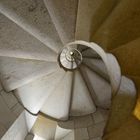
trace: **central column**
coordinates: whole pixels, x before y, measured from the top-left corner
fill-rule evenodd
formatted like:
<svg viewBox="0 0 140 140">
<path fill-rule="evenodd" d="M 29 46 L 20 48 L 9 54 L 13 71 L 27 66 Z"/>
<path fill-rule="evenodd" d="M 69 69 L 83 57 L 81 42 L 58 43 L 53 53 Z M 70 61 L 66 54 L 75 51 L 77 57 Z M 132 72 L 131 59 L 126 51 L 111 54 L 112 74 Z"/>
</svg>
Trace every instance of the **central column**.
<svg viewBox="0 0 140 140">
<path fill-rule="evenodd" d="M 72 70 L 75 69 L 81 64 L 82 60 L 82 55 L 80 51 L 78 49 L 69 47 L 65 47 L 60 54 L 59 60 L 61 65 L 66 69 Z"/>
</svg>

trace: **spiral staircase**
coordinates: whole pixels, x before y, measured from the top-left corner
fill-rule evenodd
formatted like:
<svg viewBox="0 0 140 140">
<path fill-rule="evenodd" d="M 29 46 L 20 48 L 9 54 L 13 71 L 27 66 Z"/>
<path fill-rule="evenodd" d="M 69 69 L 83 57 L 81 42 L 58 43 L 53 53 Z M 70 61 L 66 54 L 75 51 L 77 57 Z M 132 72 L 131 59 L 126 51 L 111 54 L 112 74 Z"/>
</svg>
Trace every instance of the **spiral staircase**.
<svg viewBox="0 0 140 140">
<path fill-rule="evenodd" d="M 32 116 L 36 116 L 36 120 L 29 132 L 36 137 L 30 136 L 26 139 L 43 140 L 124 140 L 139 140 L 140 136 L 139 132 L 140 128 L 140 99 L 138 95 L 140 84 L 140 59 L 139 61 L 140 50 L 139 46 L 140 40 L 140 1 L 121 0 L 86 0 L 60 0 L 0 0 L 0 7 L 0 79 L 2 87 L 0 91 L 8 95 L 13 96 L 24 109 L 27 112 Z M 10 140 L 10 136 L 8 139 L 4 138 L 1 140 Z"/>
</svg>

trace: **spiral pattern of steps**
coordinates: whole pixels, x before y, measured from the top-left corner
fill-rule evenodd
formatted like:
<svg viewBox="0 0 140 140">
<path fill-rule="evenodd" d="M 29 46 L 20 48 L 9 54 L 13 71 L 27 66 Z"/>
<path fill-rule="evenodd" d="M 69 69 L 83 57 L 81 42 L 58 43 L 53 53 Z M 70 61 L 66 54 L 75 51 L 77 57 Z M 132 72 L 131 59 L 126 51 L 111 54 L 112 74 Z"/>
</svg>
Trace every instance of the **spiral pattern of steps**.
<svg viewBox="0 0 140 140">
<path fill-rule="evenodd" d="M 11 95 L 11 91 L 21 103 L 27 111 L 33 115 L 40 115 L 59 121 L 68 121 L 74 117 L 81 117 L 93 114 L 97 112 L 99 107 L 100 108 L 105 111 L 110 110 L 110 114 L 107 123 L 105 131 L 107 134 L 112 132 L 116 129 L 120 128 L 121 124 L 125 122 L 132 112 L 135 104 L 136 96 L 136 89 L 132 79 L 135 81 L 137 75 L 139 77 L 139 69 L 135 72 L 130 65 L 124 61 L 131 59 L 124 53 L 131 55 L 131 47 L 138 48 L 139 39 L 135 40 L 140 34 L 139 30 L 136 32 L 139 28 L 139 24 L 136 24 L 134 28 L 129 29 L 133 23 L 133 20 L 130 20 L 131 15 L 135 14 L 134 21 L 138 23 L 139 14 L 137 15 L 134 10 L 138 11 L 138 0 L 134 2 L 130 2 L 130 0 L 126 0 L 122 2 L 118 0 L 103 2 L 105 1 L 87 0 L 86 2 L 83 0 L 62 0 L 61 2 L 57 0 L 1 0 L 0 3 L 0 59 L 0 79 L 3 89 Z M 127 6 L 126 10 L 131 14 L 124 16 L 122 8 Z M 137 51 L 136 56 L 132 60 L 133 63 L 137 61 L 137 56 L 139 55 L 139 51 Z M 122 33 L 123 27 L 128 31 Z M 102 139 L 102 135 L 101 135 L 96 139 Z M 135 115 L 139 114 L 136 108 Z M 132 21 L 127 24 L 126 20 Z M 118 18 L 121 18 L 120 23 L 119 22 Z M 126 35 L 131 32 L 130 36 Z M 73 139 L 79 140 L 74 137 Z M 128 10 L 130 6 L 132 8 Z M 95 136 L 90 138 L 96 138 Z"/>
</svg>

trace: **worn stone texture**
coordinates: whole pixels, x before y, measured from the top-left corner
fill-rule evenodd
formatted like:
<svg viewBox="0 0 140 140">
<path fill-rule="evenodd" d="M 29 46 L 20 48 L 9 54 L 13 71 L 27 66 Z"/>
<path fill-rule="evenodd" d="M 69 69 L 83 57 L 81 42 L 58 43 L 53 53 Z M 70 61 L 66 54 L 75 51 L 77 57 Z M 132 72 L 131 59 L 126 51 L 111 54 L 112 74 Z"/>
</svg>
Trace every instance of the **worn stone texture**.
<svg viewBox="0 0 140 140">
<path fill-rule="evenodd" d="M 72 132 L 70 133 L 62 139 L 60 140 L 74 140 L 74 132 Z"/>
<path fill-rule="evenodd" d="M 48 47 L 57 52 L 59 52 L 62 47 L 62 43 L 61 42 L 58 34 L 54 26 L 47 9 L 44 4 L 43 0 L 13 0 L 15 1 L 7 0 L 1 0 L 0 3 L 0 12 L 6 16 L 22 28 L 30 34 L 32 35 L 46 45 L 46 47 Z"/>
<path fill-rule="evenodd" d="M 15 23 L 6 17 L 4 15 L 0 14 L 0 44 L 1 42 L 0 51 L 0 56 L 12 57 L 17 58 L 29 59 L 38 60 L 55 61 L 56 61 L 57 57 L 57 54 L 45 45 L 40 41 L 38 40 L 33 36 L 24 30 Z"/>
<path fill-rule="evenodd" d="M 51 94 L 57 85 L 61 80 L 65 74 L 65 71 L 62 69 L 61 69 L 56 72 L 52 73 L 47 76 L 42 77 L 37 79 L 30 83 L 23 85 L 25 86 L 20 87 L 17 89 L 15 91 L 16 94 L 22 102 L 25 107 L 30 111 L 35 114 L 37 114 L 43 106 L 43 105 L 47 99 Z"/>
<path fill-rule="evenodd" d="M 109 78 L 106 66 L 102 60 L 100 59 L 94 59 L 84 58 L 83 63 L 85 65 L 95 72 L 103 78 L 108 81 L 109 81 Z"/>
<path fill-rule="evenodd" d="M 105 21 L 100 28 L 92 37 L 92 41 L 96 42 L 98 44 L 102 47 L 107 50 L 113 49 L 118 47 L 121 45 L 131 41 L 139 37 L 140 35 L 140 1 L 138 0 L 123 0 L 125 1 L 121 1 L 115 8 L 110 15 Z"/>
<path fill-rule="evenodd" d="M 2 138 L 1 140 L 24 140 L 24 139 L 26 136 L 28 132 L 26 121 L 25 114 L 25 112 L 22 112 L 20 115 L 8 130 Z"/>
<path fill-rule="evenodd" d="M 109 119 L 107 124 L 106 133 L 108 133 L 115 130 L 116 129 L 117 129 L 126 122 L 128 118 L 132 113 L 135 106 L 136 98 L 136 91 L 133 81 L 123 76 L 122 77 L 120 87 L 120 89 L 119 89 L 117 94 L 113 97 L 112 101 L 112 105 L 111 107 Z"/>
<path fill-rule="evenodd" d="M 93 115 L 92 113 L 94 123 L 98 123 L 103 121 L 107 121 L 108 119 L 109 114 L 109 110 L 105 110 L 100 108 L 97 108 L 97 110 Z"/>
<path fill-rule="evenodd" d="M 2 89 L 1 88 L 0 95 L 0 138 L 6 133 L 8 129 L 12 126 L 15 121 L 23 111 L 24 110 L 22 106 L 21 108 L 20 105 L 15 97 L 12 92 L 7 93 Z M 19 109 L 20 106 L 20 111 Z"/>
<path fill-rule="evenodd" d="M 14 46 L 23 44 L 32 45 L 43 46 L 42 50 L 38 48 L 39 54 L 34 55 L 23 47 L 19 48 L 24 50 L 19 56 L 26 58 L 21 54 L 25 51 L 25 52 L 33 55 L 27 57 L 30 59 L 37 57 L 39 59 L 46 59 L 45 48 L 47 46 L 58 53 L 62 46 L 62 42 L 64 44 L 75 39 L 75 30 L 76 30 L 76 39 L 90 40 L 96 42 L 107 51 L 112 50 L 111 53 L 113 53 L 118 59 L 122 68 L 122 73 L 127 75 L 134 76 L 135 82 L 136 80 L 138 92 L 139 82 L 140 71 L 139 67 L 140 63 L 139 58 L 140 53 L 139 44 L 139 39 L 138 39 L 128 44 L 124 44 L 135 39 L 140 36 L 140 7 L 139 9 L 140 2 L 137 0 L 133 1 L 127 0 L 122 1 L 118 0 L 100 0 L 97 2 L 88 0 L 86 4 L 84 0 L 79 1 L 77 24 L 77 29 L 75 29 L 77 4 L 77 0 L 68 1 L 68 0 L 59 1 L 55 0 L 50 1 L 48 0 L 44 0 L 46 8 L 43 1 L 35 0 L 17 0 L 13 1 L 5 0 L 0 0 L 0 11 L 11 20 L 16 23 L 10 31 L 10 22 L 3 28 L 2 32 L 7 31 L 2 37 L 6 37 L 0 40 L 5 43 L 10 32 L 13 36 L 9 36 L 11 39 Z M 73 90 L 73 98 L 70 97 L 71 91 L 70 81 L 66 79 L 66 82 L 62 81 L 65 71 L 58 73 L 53 77 L 46 77 L 43 79 L 39 79 L 23 86 L 19 88 L 15 91 L 23 101 L 25 106 L 33 113 L 38 113 L 42 107 L 41 111 L 44 113 L 54 117 L 60 119 L 64 117 L 68 118 L 68 115 L 75 116 L 84 115 L 95 112 L 95 113 L 88 116 L 77 117 L 65 124 L 65 122 L 59 124 L 72 130 L 72 133 L 70 133 L 64 139 L 68 139 L 74 136 L 76 140 L 100 140 L 103 135 L 107 120 L 106 113 L 100 112 L 96 112 L 96 106 L 91 97 L 89 89 L 80 73 L 75 76 Z M 140 140 L 140 135 L 138 133 L 140 129 L 138 120 L 133 116 L 131 115 L 133 110 L 134 109 L 134 115 L 140 120 L 139 109 L 140 111 L 140 106 L 139 95 L 135 109 L 134 108 L 136 95 L 135 87 L 131 80 L 123 77 L 121 85 L 117 95 L 112 99 L 112 107 L 105 135 L 105 140 L 120 140 L 124 139 L 129 140 Z M 9 98 L 1 93 L 0 98 L 0 119 L 0 134 L 3 134 L 21 112 L 23 108 L 19 103 L 15 101 L 13 97 Z M 54 139 L 57 127 L 57 123 L 40 115 L 35 125 L 31 131 L 47 139 Z M 99 48 L 97 49 L 103 56 L 103 58 L 108 59 L 107 63 L 109 63 L 108 71 L 111 73 L 111 82 L 119 86 L 120 70 L 116 60 L 112 55 L 103 53 Z M 23 77 L 27 77 L 21 71 L 27 70 L 27 73 L 30 74 L 26 67 L 30 69 L 27 64 L 24 69 L 20 67 L 17 71 L 11 69 L 11 61 L 7 63 L 9 67 L 5 68 L 5 62 L 2 66 L 2 57 L 1 59 L 2 71 L 6 72 L 6 70 L 15 72 L 14 78 L 20 79 L 17 74 L 21 74 Z M 100 68 L 95 70 L 107 80 L 105 82 L 109 80 L 106 68 L 99 61 L 93 65 Z M 102 90 L 109 84 L 102 83 L 104 85 L 100 91 L 101 86 L 101 81 L 97 82 L 97 78 L 95 78 L 96 84 L 100 85 L 98 88 L 98 92 L 102 93 Z M 13 32 L 18 29 L 17 25 L 24 29 L 25 31 L 15 35 L 15 37 Z M 25 35 L 21 37 L 29 40 L 28 42 L 19 38 L 21 33 Z M 11 138 L 16 135 L 17 129 L 15 131 L 10 133 Z M 68 89 L 65 85 L 69 86 L 69 96 L 65 96 L 68 93 L 63 90 L 68 91 Z M 55 87 L 56 94 L 51 95 Z M 48 107 L 49 108 L 50 114 L 45 112 Z M 17 139 L 23 139 L 22 136 L 18 135 Z M 58 136 L 62 133 L 59 128 Z M 42 42 L 35 41 L 35 37 Z M 4 50 L 1 54 L 5 51 L 5 47 L 0 47 Z M 10 56 L 11 58 L 14 54 L 10 52 Z M 9 80 L 9 75 L 4 74 Z M 28 33 L 34 36 L 34 40 Z M 16 89 L 18 87 L 11 88 L 10 90 Z M 1 28 L 7 21 L 5 23 L 1 23 Z M 89 63 L 90 67 L 94 63 Z M 28 32 L 26 37 L 25 30 Z M 110 86 L 109 89 L 106 93 L 110 92 Z M 62 36 L 60 42 L 59 36 Z M 62 86 L 58 85 L 59 81 Z M 90 36 L 90 32 L 92 32 L 92 36 Z M 18 63 L 15 67 L 19 67 Z M 92 77 L 90 73 L 88 77 Z M 32 40 L 31 44 L 30 44 L 30 40 Z M 108 97 L 100 95 L 102 97 Z M 46 45 L 45 47 L 42 43 Z M 59 92 L 61 96 L 58 95 Z"/>
<path fill-rule="evenodd" d="M 140 113 L 139 115 L 140 107 L 140 94 L 139 96 L 140 90 L 139 92 L 140 82 L 139 78 L 140 76 L 140 60 L 139 58 L 140 54 L 140 50 L 139 46 L 140 40 L 138 37 L 137 39 L 130 42 L 117 48 L 110 51 L 112 53 L 116 56 L 121 68 L 122 74 L 129 76 L 135 83 L 137 92 L 137 102 L 134 110 L 134 114 L 139 120 L 140 118 Z"/>
<path fill-rule="evenodd" d="M 82 69 L 82 73 L 84 77 L 85 81 L 86 82 L 88 87 L 90 90 L 91 96 L 93 97 L 94 103 L 95 103 L 97 107 L 101 107 L 105 109 L 108 108 L 110 108 L 111 102 L 111 96 L 112 96 L 110 83 L 104 79 L 101 75 L 99 75 L 95 72 L 94 71 L 89 69 L 89 68 L 82 66 L 81 71 Z"/>
<path fill-rule="evenodd" d="M 85 82 L 81 74 L 78 70 L 75 70 L 75 74 L 74 72 L 75 78 L 74 76 L 73 90 L 71 103 L 70 116 L 80 116 L 92 113 L 96 111 L 96 107 L 91 97 L 90 92 L 87 87 Z"/>
<path fill-rule="evenodd" d="M 41 109 L 41 113 L 42 112 L 46 114 L 59 120 L 68 120 L 69 116 L 69 112 L 71 100 L 71 96 L 72 80 L 72 72 L 66 72 L 63 78 L 62 80 L 61 78 L 61 82 L 56 86 L 58 87 L 54 89 L 53 92 L 48 98 L 43 105 Z"/>
<path fill-rule="evenodd" d="M 101 138 L 103 136 L 105 127 L 106 126 L 106 122 L 104 121 L 97 123 L 89 127 L 88 128 L 89 137 L 91 138 L 95 138 L 100 137 Z"/>
<path fill-rule="evenodd" d="M 82 140 L 87 139 L 89 138 L 87 128 L 81 128 L 79 129 L 75 129 L 75 139 L 77 140 L 79 140 L 84 139 Z"/>
<path fill-rule="evenodd" d="M 71 41 L 75 40 L 75 28 L 76 20 L 77 10 L 78 0 L 60 0 L 62 1 L 54 0 L 44 0 L 46 6 L 49 12 L 53 22 L 56 28 L 63 43 L 64 44 L 65 44 Z"/>
<path fill-rule="evenodd" d="M 79 0 L 78 7 L 77 19 L 76 24 L 76 31 L 75 35 L 77 40 L 81 40 L 90 41 L 91 34 L 92 35 L 93 35 L 103 22 L 109 16 L 111 12 L 114 8 L 118 2 L 120 0 L 85 0 Z"/>
<path fill-rule="evenodd" d="M 94 122 L 92 116 L 93 115 L 88 115 L 84 116 L 76 117 L 74 119 L 74 128 L 82 128 L 87 127 L 94 124 Z"/>
<path fill-rule="evenodd" d="M 74 128 L 74 121 L 70 118 L 69 120 L 64 122 L 65 121 L 58 121 L 58 126 L 63 127 L 61 128 L 72 129 Z"/>
<path fill-rule="evenodd" d="M 49 120 L 48 124 L 52 124 L 57 123 L 55 133 L 55 139 L 58 140 L 62 139 L 67 140 L 67 139 L 74 140 L 91 140 L 93 139 L 98 140 L 102 139 L 102 137 L 106 124 L 108 117 L 109 110 L 105 110 L 100 108 L 98 108 L 98 111 L 92 114 L 78 117 L 69 117 L 71 118 L 67 121 L 60 121 L 56 122 L 55 120 L 50 120 L 46 118 L 40 114 L 39 117 L 32 130 L 33 133 L 34 131 L 34 127 L 36 131 L 37 128 L 40 128 L 40 136 L 44 136 L 42 137 L 46 138 L 48 137 L 44 137 L 47 134 L 44 134 L 44 132 L 46 133 L 48 132 L 50 136 L 49 128 L 50 126 L 46 124 L 45 126 L 44 124 L 44 129 L 41 128 L 43 128 L 42 124 L 39 123 L 40 118 L 43 118 L 44 121 L 48 121 Z M 49 130 L 44 131 L 46 125 L 46 129 L 48 129 Z M 99 118 L 99 119 L 97 118 L 98 116 Z M 38 133 L 37 135 L 39 135 Z"/>
<path fill-rule="evenodd" d="M 37 79 L 41 77 L 43 77 L 50 74 L 54 72 L 58 69 L 58 66 L 56 62 L 51 63 L 53 62 L 38 61 L 25 59 L 21 59 L 5 57 L 0 57 L 0 78 L 4 87 L 7 91 L 10 91 L 16 89 L 29 83 L 36 80 Z"/>
<path fill-rule="evenodd" d="M 136 119 L 133 115 L 130 115 L 128 118 L 119 129 L 115 129 L 117 130 L 110 132 L 112 133 L 106 134 L 105 135 L 103 139 L 104 140 L 139 140 L 140 138 L 140 121 Z"/>
<path fill-rule="evenodd" d="M 56 130 L 57 123 L 55 121 L 48 119 L 45 117 L 41 115 L 39 115 L 31 131 L 32 133 L 37 135 L 45 139 L 54 139 Z"/>
<path fill-rule="evenodd" d="M 138 38 L 128 43 L 117 48 L 110 51 L 112 53 L 115 55 L 118 61 L 121 68 L 122 74 L 132 76 L 140 76 L 140 48 L 139 46 L 140 42 L 140 38 Z"/>
</svg>

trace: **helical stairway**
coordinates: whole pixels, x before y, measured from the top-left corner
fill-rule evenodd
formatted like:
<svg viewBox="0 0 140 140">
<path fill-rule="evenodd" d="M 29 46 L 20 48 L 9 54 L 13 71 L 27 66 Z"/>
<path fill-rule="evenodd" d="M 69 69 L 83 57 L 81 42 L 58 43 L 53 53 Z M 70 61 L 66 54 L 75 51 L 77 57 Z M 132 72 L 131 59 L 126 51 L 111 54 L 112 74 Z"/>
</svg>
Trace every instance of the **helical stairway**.
<svg viewBox="0 0 140 140">
<path fill-rule="evenodd" d="M 3 89 L 9 94 L 13 93 L 27 111 L 33 115 L 44 116 L 45 119 L 50 118 L 57 121 L 60 128 L 65 127 L 59 123 L 65 123 L 73 119 L 93 115 L 101 111 L 108 111 L 109 115 L 103 128 L 101 134 L 96 135 L 101 128 L 95 129 L 95 137 L 90 129 L 91 137 L 85 138 L 82 136 L 71 138 L 71 140 L 99 140 L 104 138 L 108 140 L 122 140 L 121 136 L 116 138 L 121 127 L 128 121 L 130 116 L 134 116 L 132 113 L 135 107 L 137 91 L 134 83 L 132 79 L 135 81 L 137 86 L 139 86 L 139 75 L 140 70 L 138 66 L 134 67 L 136 63 L 140 64 L 138 57 L 140 53 L 139 45 L 140 39 L 138 38 L 140 34 L 140 1 L 134 1 L 126 0 L 122 1 L 116 0 L 111 1 L 95 0 L 60 0 L 0 0 L 0 73 L 0 78 Z M 139 101 L 138 99 L 134 113 L 139 119 Z M 70 129 L 76 133 L 75 127 Z M 99 116 L 97 114 L 97 121 Z"/>
</svg>

